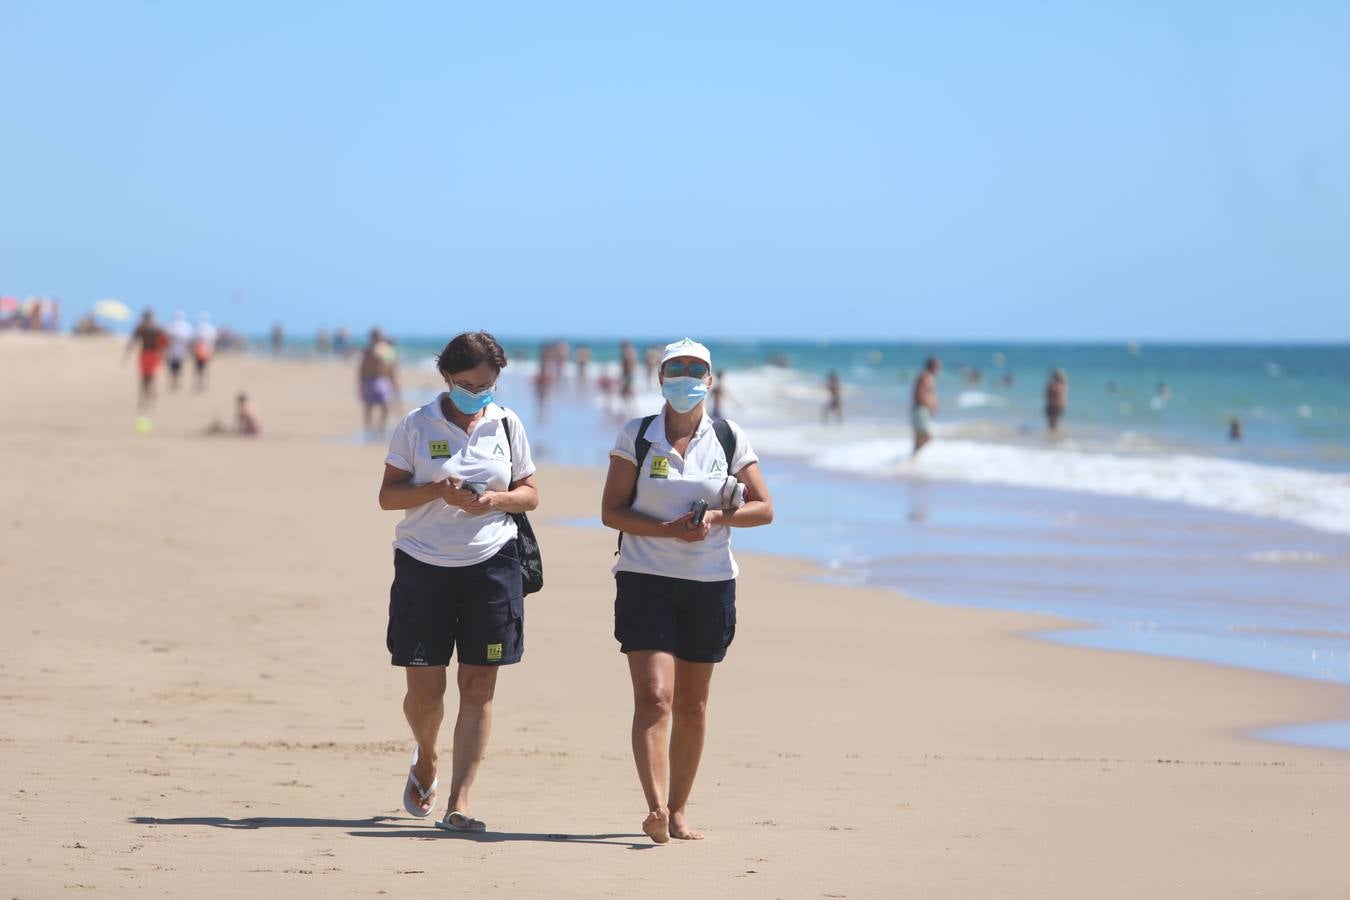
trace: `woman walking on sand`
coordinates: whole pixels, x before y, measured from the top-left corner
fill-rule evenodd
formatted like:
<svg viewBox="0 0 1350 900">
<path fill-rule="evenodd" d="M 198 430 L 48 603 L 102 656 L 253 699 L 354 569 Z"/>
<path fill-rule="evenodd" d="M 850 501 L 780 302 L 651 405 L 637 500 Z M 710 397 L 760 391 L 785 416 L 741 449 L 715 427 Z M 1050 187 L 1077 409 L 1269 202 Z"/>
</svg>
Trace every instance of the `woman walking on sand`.
<svg viewBox="0 0 1350 900">
<path fill-rule="evenodd" d="M 633 692 L 632 748 L 648 810 L 642 829 L 656 842 L 703 838 L 687 821 L 686 808 L 704 746 L 706 710 L 714 665 L 723 660 L 735 633 L 737 566 L 730 549 L 730 528 L 764 525 L 773 521 L 771 500 L 753 449 L 739 425 L 705 416 L 704 401 L 712 381 L 710 351 L 688 338 L 666 346 L 657 372 L 665 402 L 660 413 L 630 421 L 619 434 L 611 456 L 602 502 L 602 522 L 621 532 L 619 558 L 616 566 L 615 635 L 627 657 Z"/>
<path fill-rule="evenodd" d="M 392 665 L 405 667 L 407 691 L 402 705 L 416 743 L 401 802 L 412 816 L 426 817 L 435 805 L 439 766 L 437 739 L 443 716 L 448 667 L 453 651 L 458 650 L 458 712 L 454 730 L 448 811 L 436 826 L 455 831 L 485 831 L 485 823 L 470 815 L 469 794 L 490 735 L 493 697 L 499 667 L 519 662 L 523 653 L 523 583 L 516 542 L 517 528 L 510 514 L 534 510 L 539 502 L 526 430 L 515 413 L 493 403 L 493 393 L 506 357 L 498 342 L 486 331 L 460 334 L 446 345 L 436 361 L 448 391 L 406 416 L 393 432 L 379 495 L 381 509 L 406 511 L 396 533 L 387 640 Z"/>
</svg>

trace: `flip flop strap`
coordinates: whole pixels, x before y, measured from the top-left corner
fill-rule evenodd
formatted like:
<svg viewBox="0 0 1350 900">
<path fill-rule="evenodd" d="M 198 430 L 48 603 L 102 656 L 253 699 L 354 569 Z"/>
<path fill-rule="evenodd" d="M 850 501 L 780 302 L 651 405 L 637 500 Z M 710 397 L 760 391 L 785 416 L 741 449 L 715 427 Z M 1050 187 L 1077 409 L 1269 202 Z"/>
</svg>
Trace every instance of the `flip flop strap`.
<svg viewBox="0 0 1350 900">
<path fill-rule="evenodd" d="M 412 768 L 409 769 L 409 779 L 419 794 L 421 800 L 425 800 L 436 791 L 438 783 L 438 778 L 434 779 L 430 787 L 423 789 Z"/>
</svg>

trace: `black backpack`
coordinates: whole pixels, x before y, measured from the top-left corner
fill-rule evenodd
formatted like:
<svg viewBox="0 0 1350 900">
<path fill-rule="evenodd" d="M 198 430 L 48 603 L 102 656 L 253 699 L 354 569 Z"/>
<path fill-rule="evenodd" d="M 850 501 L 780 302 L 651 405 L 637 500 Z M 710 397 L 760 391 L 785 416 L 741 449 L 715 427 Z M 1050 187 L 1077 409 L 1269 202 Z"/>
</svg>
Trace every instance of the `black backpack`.
<svg viewBox="0 0 1350 900">
<path fill-rule="evenodd" d="M 724 418 L 712 418 L 713 429 L 724 452 L 727 468 L 727 474 L 731 475 L 731 466 L 735 448 L 735 437 L 730 425 Z M 640 480 L 642 466 L 652 442 L 646 439 L 645 435 L 649 427 L 658 416 L 654 414 L 643 418 L 637 431 L 635 442 L 635 452 L 637 472 Z M 630 508 L 636 499 L 638 481 L 635 481 L 629 500 Z M 621 551 L 623 532 L 619 533 L 617 555 Z"/>
<path fill-rule="evenodd" d="M 518 532 L 516 540 L 518 556 L 521 564 L 522 572 L 523 593 L 527 595 L 539 591 L 543 585 L 542 560 L 538 543 L 526 513 L 509 513 L 515 522 Z M 502 420 L 502 426 L 508 442 L 508 464 L 511 464 L 511 432 L 508 419 L 504 416 Z"/>
</svg>

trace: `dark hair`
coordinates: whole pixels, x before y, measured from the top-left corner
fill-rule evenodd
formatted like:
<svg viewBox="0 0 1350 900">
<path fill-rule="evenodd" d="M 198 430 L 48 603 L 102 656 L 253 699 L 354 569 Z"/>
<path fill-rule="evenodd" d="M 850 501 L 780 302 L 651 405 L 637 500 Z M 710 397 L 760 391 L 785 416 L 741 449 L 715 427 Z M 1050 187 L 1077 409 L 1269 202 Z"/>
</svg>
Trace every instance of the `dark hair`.
<svg viewBox="0 0 1350 900">
<path fill-rule="evenodd" d="M 438 370 L 444 374 L 452 374 L 476 368 L 486 363 L 499 373 L 507 364 L 506 355 L 493 335 L 484 331 L 461 333 L 448 342 L 437 358 Z"/>
</svg>

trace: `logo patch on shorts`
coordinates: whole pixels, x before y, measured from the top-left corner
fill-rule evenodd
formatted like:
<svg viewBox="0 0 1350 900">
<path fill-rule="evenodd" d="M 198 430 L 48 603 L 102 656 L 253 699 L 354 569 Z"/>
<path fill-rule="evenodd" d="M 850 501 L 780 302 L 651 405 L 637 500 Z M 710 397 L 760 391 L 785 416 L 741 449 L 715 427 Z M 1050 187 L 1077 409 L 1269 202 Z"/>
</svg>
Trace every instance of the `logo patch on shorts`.
<svg viewBox="0 0 1350 900">
<path fill-rule="evenodd" d="M 451 454 L 447 440 L 430 440 L 428 444 L 430 455 L 432 459 L 443 459 L 450 458 Z"/>
<path fill-rule="evenodd" d="M 408 665 L 422 666 L 426 666 L 427 662 L 425 658 L 425 649 L 423 643 L 419 642 L 416 647 L 413 658 Z"/>
<path fill-rule="evenodd" d="M 503 645 L 500 643 L 486 644 L 486 659 L 489 661 L 501 661 L 503 654 Z"/>
<path fill-rule="evenodd" d="M 661 456 L 655 456 L 652 460 L 649 477 L 654 478 L 668 479 L 669 475 L 669 458 Z"/>
</svg>

